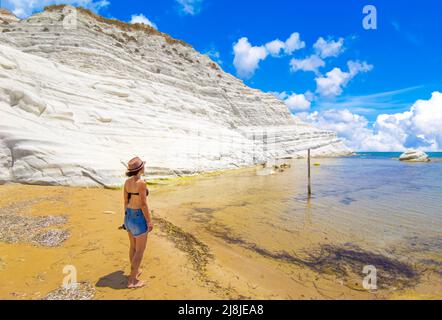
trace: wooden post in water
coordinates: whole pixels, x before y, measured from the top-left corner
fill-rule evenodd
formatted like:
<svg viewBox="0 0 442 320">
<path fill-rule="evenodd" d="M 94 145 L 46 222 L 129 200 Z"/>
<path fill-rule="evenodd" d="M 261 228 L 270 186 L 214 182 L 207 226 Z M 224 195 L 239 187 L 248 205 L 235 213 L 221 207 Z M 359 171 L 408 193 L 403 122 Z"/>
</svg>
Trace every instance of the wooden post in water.
<svg viewBox="0 0 442 320">
<path fill-rule="evenodd" d="M 308 197 L 310 198 L 312 193 L 311 188 L 311 151 L 312 150 L 308 149 Z"/>
</svg>

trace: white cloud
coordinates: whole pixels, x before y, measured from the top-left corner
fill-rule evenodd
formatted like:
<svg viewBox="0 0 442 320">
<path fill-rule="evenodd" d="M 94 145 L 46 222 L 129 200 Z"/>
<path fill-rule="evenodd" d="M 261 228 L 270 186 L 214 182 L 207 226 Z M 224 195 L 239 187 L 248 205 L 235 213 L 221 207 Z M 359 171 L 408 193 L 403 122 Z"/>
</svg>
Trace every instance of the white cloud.
<svg viewBox="0 0 442 320">
<path fill-rule="evenodd" d="M 291 71 L 294 72 L 301 70 L 304 71 L 311 71 L 317 73 L 318 73 L 318 69 L 325 66 L 325 63 L 319 56 L 315 55 L 311 55 L 311 56 L 301 60 L 297 59 L 293 59 L 290 61 Z"/>
<path fill-rule="evenodd" d="M 312 47 L 316 50 L 315 51 L 320 57 L 324 59 L 330 57 L 336 57 L 341 54 L 344 50 L 344 39 L 340 38 L 336 41 L 329 39 L 328 41 L 321 37 L 320 37 Z"/>
<path fill-rule="evenodd" d="M 335 68 L 329 72 L 324 76 L 317 77 L 315 80 L 317 85 L 317 91 L 321 96 L 330 98 L 341 95 L 344 88 L 349 82 L 352 79 L 358 74 L 367 72 L 372 70 L 373 66 L 368 64 L 365 62 L 349 61 L 347 64 L 349 71 L 344 73 L 340 68 Z"/>
<path fill-rule="evenodd" d="M 287 55 L 291 55 L 294 51 L 301 49 L 305 47 L 305 42 L 300 40 L 300 34 L 296 32 L 295 32 L 291 34 L 291 35 L 286 41 L 284 50 Z"/>
<path fill-rule="evenodd" d="M 138 23 L 147 25 L 152 27 L 156 29 L 157 29 L 157 25 L 151 21 L 146 17 L 142 14 L 135 14 L 137 15 L 132 15 L 131 18 L 130 23 L 133 24 Z"/>
<path fill-rule="evenodd" d="M 40 11 L 46 6 L 53 5 L 65 4 L 83 7 L 97 12 L 101 9 L 109 5 L 109 1 L 105 0 L 41 0 L 37 1 L 21 0 L 2 0 L 1 3 L 2 7 L 8 9 L 14 13 L 17 17 L 21 18 L 25 18 L 31 15 L 35 12 Z"/>
<path fill-rule="evenodd" d="M 276 57 L 280 55 L 281 50 L 285 49 L 285 43 L 282 41 L 278 39 L 276 39 L 266 44 L 265 46 L 268 51 L 272 56 L 276 56 Z"/>
<path fill-rule="evenodd" d="M 311 100 L 313 99 L 313 95 L 311 92 L 307 92 L 304 94 L 298 94 L 294 93 L 290 94 L 284 91 L 285 92 L 269 92 L 272 94 L 277 98 L 280 100 L 284 101 L 288 108 L 293 112 L 297 112 L 309 110 L 311 106 Z"/>
<path fill-rule="evenodd" d="M 348 110 L 330 110 L 319 112 L 297 114 L 301 119 L 324 129 L 335 131 L 344 141 L 350 148 L 359 151 L 402 151 L 408 148 L 415 148 L 430 151 L 442 151 L 442 92 L 434 92 L 429 100 L 418 100 L 407 112 L 392 114 L 380 114 L 373 125 L 369 125 L 368 120 L 364 117 L 353 113 Z"/>
<path fill-rule="evenodd" d="M 442 150 L 442 92 L 434 92 L 430 100 L 418 100 L 411 108 L 409 112 L 392 115 L 393 119 L 384 117 L 378 117 L 379 126 L 384 127 L 393 120 L 397 122 L 396 128 L 394 130 L 402 129 L 407 138 L 404 144 L 412 146 L 418 144 L 426 147 L 431 150 Z"/>
<path fill-rule="evenodd" d="M 343 91 L 343 87 L 347 84 L 350 79 L 350 74 L 342 71 L 340 68 L 335 68 L 327 73 L 325 77 L 319 77 L 315 79 L 317 86 L 317 91 L 321 96 L 328 97 L 332 97 L 340 95 Z"/>
<path fill-rule="evenodd" d="M 265 60 L 268 55 L 268 52 L 266 48 L 262 46 L 252 46 L 246 37 L 242 37 L 238 42 L 234 44 L 234 65 L 237 71 L 239 77 L 244 78 L 248 78 L 252 77 L 255 72 L 258 69 L 260 60 Z"/>
<path fill-rule="evenodd" d="M 349 69 L 349 71 L 351 78 L 352 78 L 358 74 L 361 73 L 365 73 L 371 71 L 373 68 L 374 67 L 366 62 L 353 61 L 349 61 L 347 64 Z"/>
<path fill-rule="evenodd" d="M 357 151 L 372 151 L 370 150 L 385 151 L 379 146 L 374 144 L 373 133 L 372 129 L 368 129 L 368 121 L 365 117 L 351 113 L 348 109 L 340 110 L 336 110 L 332 109 L 320 112 L 316 111 L 312 113 L 301 113 L 296 115 L 304 121 L 310 123 L 322 129 L 336 132 L 348 147 Z"/>
<path fill-rule="evenodd" d="M 326 62 L 323 59 L 330 57 L 335 57 L 339 55 L 344 50 L 343 46 L 344 42 L 344 38 L 340 38 L 338 41 L 330 40 L 326 40 L 323 38 L 321 36 L 313 46 L 315 53 L 306 58 L 302 59 L 293 59 L 290 61 L 291 71 L 294 72 L 301 70 L 304 71 L 310 71 L 315 73 L 319 76 L 319 68 L 324 67 Z M 337 76 L 337 71 L 333 71 L 331 76 Z M 320 80 L 320 82 L 328 82 L 331 80 Z"/>
<path fill-rule="evenodd" d="M 203 0 L 175 0 L 179 3 L 181 11 L 185 14 L 194 15 L 198 14 L 201 10 Z"/>
<path fill-rule="evenodd" d="M 280 56 L 282 50 L 287 55 L 291 55 L 295 51 L 299 50 L 305 47 L 305 42 L 301 40 L 300 35 L 299 33 L 295 32 L 293 33 L 292 33 L 288 39 L 284 42 L 278 39 L 272 41 L 267 43 L 265 46 L 270 55 L 276 57 Z"/>
<path fill-rule="evenodd" d="M 283 50 L 285 54 L 290 55 L 295 51 L 305 47 L 305 43 L 301 41 L 299 33 L 295 32 L 284 42 L 278 39 L 269 42 L 262 46 L 252 46 L 246 37 L 239 39 L 233 46 L 235 56 L 234 59 L 234 65 L 236 68 L 238 76 L 242 78 L 248 78 L 252 77 L 259 66 L 259 62 L 266 59 L 270 55 L 274 57 L 280 57 Z"/>
<path fill-rule="evenodd" d="M 308 100 L 305 94 L 295 94 L 295 93 L 291 95 L 284 101 L 289 109 L 293 112 L 295 112 L 309 110 L 311 106 L 311 101 Z"/>
</svg>

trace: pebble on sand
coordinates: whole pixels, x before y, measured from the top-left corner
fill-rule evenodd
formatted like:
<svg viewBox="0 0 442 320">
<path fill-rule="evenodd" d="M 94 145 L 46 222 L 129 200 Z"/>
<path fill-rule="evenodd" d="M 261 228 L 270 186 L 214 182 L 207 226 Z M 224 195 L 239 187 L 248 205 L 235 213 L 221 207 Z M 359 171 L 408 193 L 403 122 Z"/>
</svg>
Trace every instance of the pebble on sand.
<svg viewBox="0 0 442 320">
<path fill-rule="evenodd" d="M 42 300 L 92 300 L 95 294 L 95 289 L 90 283 L 86 282 L 79 282 L 75 288 L 67 288 L 61 287 L 47 294 Z"/>
</svg>

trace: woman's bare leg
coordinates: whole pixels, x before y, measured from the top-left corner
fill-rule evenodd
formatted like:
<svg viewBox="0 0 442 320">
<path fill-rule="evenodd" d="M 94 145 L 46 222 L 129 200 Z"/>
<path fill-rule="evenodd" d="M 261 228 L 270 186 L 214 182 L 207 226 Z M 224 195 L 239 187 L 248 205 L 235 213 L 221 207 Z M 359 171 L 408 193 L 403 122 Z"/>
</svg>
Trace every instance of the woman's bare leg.
<svg viewBox="0 0 442 320">
<path fill-rule="evenodd" d="M 140 267 L 144 254 L 146 248 L 147 240 L 147 233 L 145 234 L 135 238 L 135 252 L 133 256 L 131 268 L 131 274 L 129 280 L 128 286 L 131 287 L 139 287 L 144 285 L 144 283 L 138 279 L 138 277 L 140 273 Z"/>
<path fill-rule="evenodd" d="M 136 244 L 136 238 L 129 232 L 128 231 L 129 240 L 130 240 L 129 256 L 131 268 L 132 271 L 133 258 L 135 254 Z M 141 275 L 142 271 L 140 268 L 138 275 L 137 274 L 137 278 Z"/>
<path fill-rule="evenodd" d="M 129 231 L 128 234 L 130 242 L 129 256 L 131 265 L 132 267 L 133 257 L 135 253 L 135 241 L 136 241 L 132 234 Z"/>
</svg>

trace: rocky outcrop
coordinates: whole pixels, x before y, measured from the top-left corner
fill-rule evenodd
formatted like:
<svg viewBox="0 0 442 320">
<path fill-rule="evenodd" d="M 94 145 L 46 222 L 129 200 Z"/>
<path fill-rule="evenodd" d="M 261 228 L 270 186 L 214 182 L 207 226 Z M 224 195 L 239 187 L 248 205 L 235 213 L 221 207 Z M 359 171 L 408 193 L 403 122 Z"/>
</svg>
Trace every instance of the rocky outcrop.
<svg viewBox="0 0 442 320">
<path fill-rule="evenodd" d="M 408 150 L 399 157 L 400 162 L 401 161 L 416 162 L 429 162 L 430 160 L 428 155 L 424 152 L 419 150 L 415 150 L 411 149 L 412 150 Z"/>
<path fill-rule="evenodd" d="M 0 24 L 7 25 L 11 24 L 9 23 L 14 23 L 19 21 L 19 19 L 13 14 L 7 10 L 3 8 L 0 8 Z"/>
<path fill-rule="evenodd" d="M 313 155 L 338 156 L 351 154 L 333 132 L 326 131 L 301 122 L 290 114 L 286 106 L 271 95 L 246 86 L 242 81 L 225 72 L 208 57 L 197 52 L 191 46 L 144 25 L 130 25 L 96 16 L 88 11 L 71 7 L 55 6 L 29 18 L 6 25 L 0 25 L 0 181 L 38 184 L 84 186 L 114 186 L 122 183 L 125 162 L 135 155 L 147 159 L 147 173 L 151 176 L 177 175 L 248 166 L 276 158 L 288 158 L 303 155 L 308 147 L 313 149 Z"/>
</svg>

